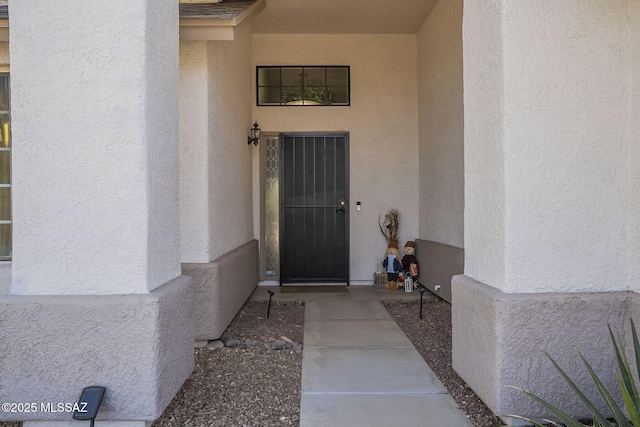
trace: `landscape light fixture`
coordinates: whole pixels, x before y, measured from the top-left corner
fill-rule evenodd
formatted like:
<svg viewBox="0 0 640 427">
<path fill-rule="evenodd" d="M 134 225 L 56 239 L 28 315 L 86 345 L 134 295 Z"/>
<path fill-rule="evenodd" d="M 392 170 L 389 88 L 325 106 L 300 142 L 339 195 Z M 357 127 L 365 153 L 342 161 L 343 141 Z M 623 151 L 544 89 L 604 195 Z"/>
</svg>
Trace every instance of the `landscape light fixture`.
<svg viewBox="0 0 640 427">
<path fill-rule="evenodd" d="M 274 294 L 274 292 L 270 290 L 267 290 L 268 294 L 269 292 L 269 297 L 268 308 L 266 317 L 268 320 L 270 313 L 271 301 Z"/>
<path fill-rule="evenodd" d="M 249 146 L 252 143 L 257 146 L 261 135 L 261 130 L 257 122 L 258 121 L 254 122 L 253 127 L 250 131 L 250 135 L 248 138 L 248 142 Z"/>
<path fill-rule="evenodd" d="M 73 415 L 73 419 L 78 420 L 90 420 L 90 426 L 93 427 L 95 419 L 105 392 L 106 388 L 101 386 L 90 386 L 83 389 L 78 402 L 78 408 Z"/>
<path fill-rule="evenodd" d="M 420 293 L 420 299 L 419 318 L 422 319 L 423 317 L 423 312 L 422 314 L 423 304 L 423 296 L 427 288 L 422 285 L 419 283 L 417 283 L 417 286 L 421 288 Z"/>
</svg>

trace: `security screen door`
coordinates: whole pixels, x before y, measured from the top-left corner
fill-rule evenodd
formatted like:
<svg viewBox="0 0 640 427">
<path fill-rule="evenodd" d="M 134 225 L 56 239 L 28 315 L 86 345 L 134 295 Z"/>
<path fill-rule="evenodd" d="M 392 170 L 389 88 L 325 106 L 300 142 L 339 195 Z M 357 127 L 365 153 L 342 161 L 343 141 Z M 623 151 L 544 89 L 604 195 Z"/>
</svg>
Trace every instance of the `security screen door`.
<svg viewBox="0 0 640 427">
<path fill-rule="evenodd" d="M 282 134 L 280 138 L 281 162 L 280 198 L 281 202 L 280 215 L 280 283 L 303 282 L 348 282 L 349 271 L 348 258 L 348 217 L 348 136 L 344 134 Z"/>
</svg>

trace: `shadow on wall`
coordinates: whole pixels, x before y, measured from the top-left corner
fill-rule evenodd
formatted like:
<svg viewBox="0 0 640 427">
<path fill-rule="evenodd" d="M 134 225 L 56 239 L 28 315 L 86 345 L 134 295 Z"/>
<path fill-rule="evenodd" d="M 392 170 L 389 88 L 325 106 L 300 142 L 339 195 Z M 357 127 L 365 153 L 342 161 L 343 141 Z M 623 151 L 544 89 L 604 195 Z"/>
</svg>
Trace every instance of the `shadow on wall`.
<svg viewBox="0 0 640 427">
<path fill-rule="evenodd" d="M 451 303 L 451 280 L 453 276 L 464 273 L 464 249 L 426 240 L 416 239 L 416 255 L 418 260 L 419 270 L 418 282 L 424 286 L 436 295 Z M 438 291 L 435 287 L 439 285 Z"/>
<path fill-rule="evenodd" d="M 193 277 L 193 315 L 195 323 L 195 341 L 214 340 L 219 338 L 256 287 L 259 280 L 259 261 L 258 240 L 253 240 L 209 263 L 188 263 L 182 264 L 182 274 Z"/>
</svg>

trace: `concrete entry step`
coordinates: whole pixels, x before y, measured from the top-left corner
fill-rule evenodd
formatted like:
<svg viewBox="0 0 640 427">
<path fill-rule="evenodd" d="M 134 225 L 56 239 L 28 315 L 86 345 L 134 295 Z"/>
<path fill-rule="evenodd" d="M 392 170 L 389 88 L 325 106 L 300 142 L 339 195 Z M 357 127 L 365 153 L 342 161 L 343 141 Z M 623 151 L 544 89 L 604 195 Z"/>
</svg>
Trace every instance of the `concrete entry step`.
<svg viewBox="0 0 640 427">
<path fill-rule="evenodd" d="M 349 288 L 345 285 L 323 285 L 319 286 L 315 285 L 284 285 L 279 288 L 280 293 L 301 293 L 305 294 L 312 293 L 349 293 Z"/>
</svg>

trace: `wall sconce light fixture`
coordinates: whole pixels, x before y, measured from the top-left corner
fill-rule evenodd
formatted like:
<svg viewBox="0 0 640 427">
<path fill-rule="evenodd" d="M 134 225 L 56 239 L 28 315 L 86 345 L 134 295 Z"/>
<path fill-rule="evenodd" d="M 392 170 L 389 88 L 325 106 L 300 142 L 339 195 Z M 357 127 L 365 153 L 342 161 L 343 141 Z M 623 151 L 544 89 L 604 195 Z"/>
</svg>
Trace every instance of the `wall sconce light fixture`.
<svg viewBox="0 0 640 427">
<path fill-rule="evenodd" d="M 254 122 L 253 127 L 250 131 L 250 135 L 248 138 L 248 144 L 252 143 L 257 146 L 258 143 L 261 135 L 261 129 L 257 126 L 259 126 L 257 122 L 258 121 Z"/>
</svg>

